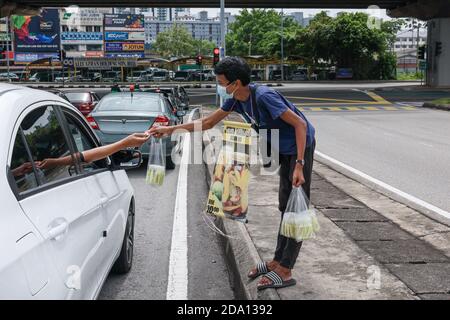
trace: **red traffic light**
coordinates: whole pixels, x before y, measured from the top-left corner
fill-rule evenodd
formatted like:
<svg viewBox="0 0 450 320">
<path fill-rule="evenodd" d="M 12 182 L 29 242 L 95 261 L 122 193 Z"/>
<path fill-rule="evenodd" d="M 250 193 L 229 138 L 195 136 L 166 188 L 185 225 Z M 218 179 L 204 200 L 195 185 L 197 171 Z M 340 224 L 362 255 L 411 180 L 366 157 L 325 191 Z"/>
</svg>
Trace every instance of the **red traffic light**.
<svg viewBox="0 0 450 320">
<path fill-rule="evenodd" d="M 216 55 L 219 55 L 220 51 L 219 48 L 214 48 L 213 52 L 215 56 Z"/>
</svg>

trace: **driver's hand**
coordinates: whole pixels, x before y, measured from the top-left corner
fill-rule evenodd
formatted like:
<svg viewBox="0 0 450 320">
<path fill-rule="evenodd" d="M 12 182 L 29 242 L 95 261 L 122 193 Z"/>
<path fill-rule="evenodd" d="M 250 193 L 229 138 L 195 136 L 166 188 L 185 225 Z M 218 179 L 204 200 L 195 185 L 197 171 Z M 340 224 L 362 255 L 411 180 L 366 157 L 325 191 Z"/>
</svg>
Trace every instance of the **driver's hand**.
<svg viewBox="0 0 450 320">
<path fill-rule="evenodd" d="M 123 143 L 126 148 L 131 147 L 129 148 L 139 147 L 144 143 L 147 141 L 150 136 L 148 133 L 135 133 L 123 139 Z"/>
</svg>

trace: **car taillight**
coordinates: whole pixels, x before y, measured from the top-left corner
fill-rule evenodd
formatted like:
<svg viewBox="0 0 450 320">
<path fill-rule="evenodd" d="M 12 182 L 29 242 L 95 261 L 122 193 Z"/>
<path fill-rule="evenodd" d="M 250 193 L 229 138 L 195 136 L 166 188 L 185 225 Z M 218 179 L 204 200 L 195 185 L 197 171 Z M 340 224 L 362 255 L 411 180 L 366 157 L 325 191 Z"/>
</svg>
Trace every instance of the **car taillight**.
<svg viewBox="0 0 450 320">
<path fill-rule="evenodd" d="M 89 124 L 92 128 L 92 129 L 97 130 L 99 130 L 99 127 L 94 118 L 90 115 L 89 114 L 86 118 Z"/>
<path fill-rule="evenodd" d="M 157 116 L 152 126 L 154 127 L 163 126 L 168 126 L 169 124 L 169 118 L 168 118 L 165 116 Z"/>
</svg>

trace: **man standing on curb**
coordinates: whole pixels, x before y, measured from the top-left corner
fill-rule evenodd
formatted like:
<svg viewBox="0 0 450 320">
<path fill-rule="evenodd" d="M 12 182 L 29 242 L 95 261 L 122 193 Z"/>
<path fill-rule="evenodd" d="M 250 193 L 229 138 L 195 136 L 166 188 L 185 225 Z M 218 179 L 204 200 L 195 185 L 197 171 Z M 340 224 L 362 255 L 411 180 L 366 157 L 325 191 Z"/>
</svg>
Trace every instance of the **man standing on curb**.
<svg viewBox="0 0 450 320">
<path fill-rule="evenodd" d="M 214 71 L 219 85 L 218 90 L 225 102 L 222 108 L 203 118 L 190 123 L 166 127 L 153 127 L 148 131 L 151 135 L 160 136 L 172 134 L 176 130 L 183 130 L 192 131 L 199 127 L 204 131 L 212 128 L 231 113 L 235 111 L 243 115 L 248 121 L 252 122 L 255 129 L 270 129 L 279 131 L 279 149 L 271 152 L 279 152 L 279 160 L 280 164 L 279 209 L 283 216 L 292 187 L 297 187 L 301 186 L 309 199 L 315 143 L 315 130 L 302 113 L 289 101 L 276 91 L 266 86 L 259 86 L 250 83 L 251 75 L 251 68 L 243 59 L 236 57 L 227 57 L 217 64 Z M 272 261 L 259 263 L 247 276 L 252 279 L 264 274 L 258 285 L 258 289 L 279 288 L 295 285 L 297 281 L 292 278 L 291 272 L 297 259 L 302 243 L 282 236 L 279 230 L 275 254 Z"/>
</svg>

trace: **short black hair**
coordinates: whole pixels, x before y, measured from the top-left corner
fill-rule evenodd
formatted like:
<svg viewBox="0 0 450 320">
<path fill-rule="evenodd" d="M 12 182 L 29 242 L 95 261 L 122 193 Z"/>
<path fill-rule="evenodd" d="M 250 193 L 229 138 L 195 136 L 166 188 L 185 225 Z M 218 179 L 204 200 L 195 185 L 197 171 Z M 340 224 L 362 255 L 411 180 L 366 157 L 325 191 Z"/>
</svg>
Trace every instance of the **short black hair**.
<svg viewBox="0 0 450 320">
<path fill-rule="evenodd" d="M 247 62 L 243 59 L 239 57 L 226 57 L 217 64 L 214 69 L 214 73 L 217 75 L 224 75 L 231 83 L 237 80 L 241 80 L 243 86 L 245 86 L 249 84 L 251 80 L 251 69 Z"/>
</svg>

